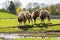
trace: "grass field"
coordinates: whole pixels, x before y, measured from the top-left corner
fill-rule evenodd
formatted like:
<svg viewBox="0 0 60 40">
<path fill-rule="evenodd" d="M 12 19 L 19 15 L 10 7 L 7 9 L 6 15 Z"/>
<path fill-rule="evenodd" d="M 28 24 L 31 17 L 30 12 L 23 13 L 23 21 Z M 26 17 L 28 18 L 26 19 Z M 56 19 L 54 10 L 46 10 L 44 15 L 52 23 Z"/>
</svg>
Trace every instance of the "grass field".
<svg viewBox="0 0 60 40">
<path fill-rule="evenodd" d="M 0 12 L 0 19 L 7 19 L 12 18 L 16 18 L 16 15 L 15 15 L 8 13 Z"/>
<path fill-rule="evenodd" d="M 4 40 L 2 39 L 0 39 L 0 40 Z"/>
<path fill-rule="evenodd" d="M 40 21 L 41 20 L 38 20 L 36 21 L 36 25 L 32 25 L 32 24 L 31 22 L 29 27 L 28 24 L 28 20 L 27 22 L 27 26 L 25 27 L 24 28 L 24 23 L 22 23 L 23 26 L 20 28 L 18 28 L 18 24 L 19 24 L 17 20 L 18 19 L 5 19 L 7 20 L 2 19 L 1 21 L 0 19 L 0 32 L 18 32 L 25 31 L 25 30 L 29 32 L 36 31 L 40 31 L 41 29 L 48 30 L 60 30 L 60 19 L 52 19 L 50 24 L 49 25 L 47 20 L 45 20 L 45 24 L 41 24 Z"/>
<path fill-rule="evenodd" d="M 3 40 L 1 37 L 0 40 Z"/>
<path fill-rule="evenodd" d="M 50 38 L 44 38 L 46 39 L 38 38 L 19 38 L 13 40 L 60 40 L 58 37 L 52 37 Z"/>
</svg>

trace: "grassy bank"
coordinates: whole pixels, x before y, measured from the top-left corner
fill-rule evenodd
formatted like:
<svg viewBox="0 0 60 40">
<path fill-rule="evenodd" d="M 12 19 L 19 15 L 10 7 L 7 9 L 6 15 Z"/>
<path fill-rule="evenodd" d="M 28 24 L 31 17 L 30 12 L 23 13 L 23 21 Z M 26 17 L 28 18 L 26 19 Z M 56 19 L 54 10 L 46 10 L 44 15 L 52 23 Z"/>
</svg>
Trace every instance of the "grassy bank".
<svg viewBox="0 0 60 40">
<path fill-rule="evenodd" d="M 11 13 L 0 12 L 0 19 L 9 19 L 16 18 L 16 15 L 10 14 Z"/>
<path fill-rule="evenodd" d="M 42 30 L 40 29 L 49 30 L 60 30 L 60 19 L 52 19 L 50 24 L 49 25 L 47 20 L 45 20 L 45 24 L 41 24 L 40 20 L 38 20 L 36 21 L 36 25 L 32 25 L 32 21 L 29 25 L 28 27 L 28 20 L 26 24 L 27 24 L 25 28 L 24 23 L 22 23 L 22 25 L 19 29 L 18 26 L 19 28 L 18 24 L 19 24 L 17 20 L 18 19 L 7 19 L 5 20 L 0 20 L 0 32 L 18 32 L 25 31 L 30 32 L 37 31 L 35 32 Z"/>
<path fill-rule="evenodd" d="M 18 38 L 13 40 L 60 40 L 58 37 L 52 37 L 50 38 L 44 38 L 46 39 L 42 38 L 44 39 L 40 38 Z"/>
</svg>

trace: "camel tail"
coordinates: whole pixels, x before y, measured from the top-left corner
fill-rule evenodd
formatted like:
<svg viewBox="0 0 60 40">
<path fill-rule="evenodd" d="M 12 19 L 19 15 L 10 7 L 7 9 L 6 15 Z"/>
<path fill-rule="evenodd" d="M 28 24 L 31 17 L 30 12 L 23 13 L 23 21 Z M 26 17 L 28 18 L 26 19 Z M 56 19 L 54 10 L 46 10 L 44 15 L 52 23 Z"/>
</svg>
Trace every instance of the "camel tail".
<svg viewBox="0 0 60 40">
<path fill-rule="evenodd" d="M 52 20 L 51 19 L 50 15 L 48 15 L 48 21 Z"/>
</svg>

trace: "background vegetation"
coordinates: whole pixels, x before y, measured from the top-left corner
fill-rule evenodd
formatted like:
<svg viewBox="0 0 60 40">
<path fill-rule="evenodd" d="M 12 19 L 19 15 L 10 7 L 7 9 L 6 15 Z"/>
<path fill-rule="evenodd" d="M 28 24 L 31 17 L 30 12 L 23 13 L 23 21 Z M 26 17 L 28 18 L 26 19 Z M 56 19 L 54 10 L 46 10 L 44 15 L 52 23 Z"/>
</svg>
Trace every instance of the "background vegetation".
<svg viewBox="0 0 60 40">
<path fill-rule="evenodd" d="M 36 2 L 32 3 L 31 2 L 27 4 L 25 8 L 22 8 L 22 4 L 18 1 L 20 0 L 14 0 L 16 1 L 11 1 L 7 2 L 10 4 L 6 5 L 8 4 L 4 4 L 7 6 L 4 8 L 0 9 L 0 12 L 10 12 L 12 14 L 16 14 L 16 10 L 22 11 L 20 10 L 24 11 L 28 11 L 32 13 L 32 12 L 35 8 L 36 10 L 38 9 L 42 10 L 41 9 L 45 10 L 45 9 L 49 11 L 51 15 L 59 15 L 60 13 L 60 4 L 59 3 L 52 5 L 54 4 L 50 5 L 47 5 L 43 3 L 40 4 Z"/>
</svg>

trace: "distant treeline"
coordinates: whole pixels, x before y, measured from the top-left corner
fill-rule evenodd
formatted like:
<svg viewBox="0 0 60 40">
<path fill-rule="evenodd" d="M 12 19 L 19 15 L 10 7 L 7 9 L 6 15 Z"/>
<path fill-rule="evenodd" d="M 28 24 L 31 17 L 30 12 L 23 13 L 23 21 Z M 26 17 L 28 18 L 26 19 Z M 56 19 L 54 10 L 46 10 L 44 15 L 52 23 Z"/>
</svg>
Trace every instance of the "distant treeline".
<svg viewBox="0 0 60 40">
<path fill-rule="evenodd" d="M 16 10 L 18 10 L 18 12 L 22 10 L 23 11 L 30 11 L 28 12 L 32 13 L 32 11 L 36 9 L 37 11 L 37 9 L 44 10 L 46 9 L 47 10 L 51 13 L 49 14 L 56 15 L 60 15 L 60 4 L 58 2 L 58 4 L 46 6 L 45 4 L 42 4 L 42 8 L 39 3 L 28 3 L 26 6 L 26 8 L 22 8 L 21 2 L 20 4 L 19 1 L 14 2 L 12 1 L 8 2 L 11 3 L 9 5 L 6 9 L 4 8 L 0 9 L 0 12 L 8 12 L 12 14 L 16 14 Z M 32 7 L 32 5 L 33 5 L 33 6 Z"/>
<path fill-rule="evenodd" d="M 54 4 L 56 5 L 51 5 L 44 8 L 42 9 L 46 9 L 51 13 L 49 14 L 56 15 L 60 15 L 60 4 Z"/>
</svg>

